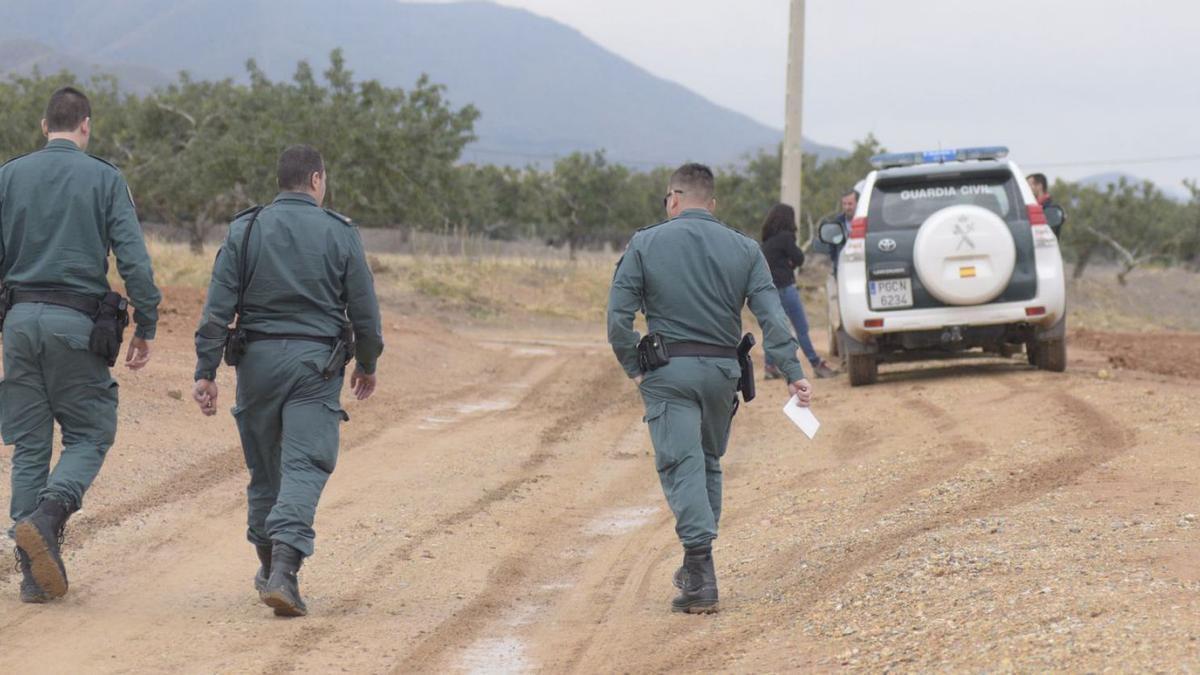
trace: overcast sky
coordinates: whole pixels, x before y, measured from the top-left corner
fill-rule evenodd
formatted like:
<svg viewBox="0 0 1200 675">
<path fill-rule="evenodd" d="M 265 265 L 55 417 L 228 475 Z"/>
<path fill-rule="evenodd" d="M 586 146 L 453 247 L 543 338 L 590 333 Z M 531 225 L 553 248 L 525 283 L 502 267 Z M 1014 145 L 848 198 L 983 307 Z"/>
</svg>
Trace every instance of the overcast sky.
<svg viewBox="0 0 1200 675">
<path fill-rule="evenodd" d="M 807 0 L 804 133 L 815 141 L 847 147 L 871 131 L 892 151 L 1005 143 L 1026 172 L 1040 170 L 1070 178 L 1122 169 L 1180 192 L 1182 179 L 1200 177 L 1200 2 L 1192 0 L 1001 0 Z M 568 24 L 603 46 L 655 74 L 680 83 L 716 102 L 782 129 L 789 0 L 497 0 Z M 1148 159 L 1188 156 L 1174 161 L 1081 164 L 1086 161 Z"/>
</svg>

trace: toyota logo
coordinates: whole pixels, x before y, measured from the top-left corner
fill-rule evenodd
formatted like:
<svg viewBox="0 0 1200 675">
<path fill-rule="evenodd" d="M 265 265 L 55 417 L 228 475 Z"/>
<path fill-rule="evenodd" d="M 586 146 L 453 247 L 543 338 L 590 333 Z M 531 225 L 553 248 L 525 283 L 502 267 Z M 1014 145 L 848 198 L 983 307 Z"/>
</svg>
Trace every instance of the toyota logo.
<svg viewBox="0 0 1200 675">
<path fill-rule="evenodd" d="M 897 243 L 894 239 L 888 238 L 883 238 L 878 243 L 879 250 L 886 253 L 894 251 L 897 247 Z"/>
</svg>

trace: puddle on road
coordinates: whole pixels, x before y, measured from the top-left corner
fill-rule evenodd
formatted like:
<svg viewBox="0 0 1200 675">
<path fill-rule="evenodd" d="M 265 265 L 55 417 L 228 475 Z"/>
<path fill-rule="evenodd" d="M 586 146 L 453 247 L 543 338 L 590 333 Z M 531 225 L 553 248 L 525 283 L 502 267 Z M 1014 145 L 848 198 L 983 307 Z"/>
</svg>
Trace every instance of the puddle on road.
<svg viewBox="0 0 1200 675">
<path fill-rule="evenodd" d="M 527 649 L 524 642 L 514 637 L 504 637 L 502 638 L 485 638 L 477 641 L 465 650 L 460 661 L 460 668 L 471 674 L 502 674 L 531 672 L 534 666 L 527 656 Z"/>
<path fill-rule="evenodd" d="M 660 507 L 652 506 L 644 506 L 642 507 L 629 507 L 609 510 L 587 524 L 584 528 L 585 533 L 592 536 L 617 536 L 631 531 L 641 527 L 648 523 L 654 515 L 660 511 Z"/>
<path fill-rule="evenodd" d="M 461 415 L 468 415 L 483 412 L 492 412 L 509 410 L 516 406 L 513 402 L 506 400 L 494 400 L 492 401 L 482 401 L 458 404 L 455 408 L 456 412 Z"/>
<path fill-rule="evenodd" d="M 523 347 L 521 348 L 514 349 L 512 353 L 516 356 L 553 356 L 558 355 L 556 351 L 552 349 L 543 347 Z"/>
<path fill-rule="evenodd" d="M 475 401 L 458 404 L 453 407 L 453 414 L 449 416 L 444 415 L 433 415 L 422 418 L 422 422 L 418 425 L 418 429 L 425 430 L 439 430 L 458 421 L 462 417 L 485 412 L 494 412 L 510 410 L 516 407 L 516 403 L 506 400 Z"/>
</svg>

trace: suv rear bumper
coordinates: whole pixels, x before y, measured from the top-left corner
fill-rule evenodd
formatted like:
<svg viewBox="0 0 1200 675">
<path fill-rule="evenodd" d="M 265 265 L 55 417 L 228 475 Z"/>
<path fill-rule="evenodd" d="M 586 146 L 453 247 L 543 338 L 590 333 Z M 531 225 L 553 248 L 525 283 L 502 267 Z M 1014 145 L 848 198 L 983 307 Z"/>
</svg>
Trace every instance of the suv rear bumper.
<svg viewBox="0 0 1200 675">
<path fill-rule="evenodd" d="M 838 302 L 842 327 L 849 336 L 862 343 L 872 343 L 878 336 L 901 332 L 938 330 L 953 327 L 1009 325 L 1026 324 L 1045 330 L 1055 326 L 1065 315 L 1065 281 L 1060 253 L 1056 245 L 1035 250 L 1038 283 L 1036 296 L 1025 301 L 967 306 L 956 306 L 876 312 L 869 309 L 867 293 L 868 282 L 865 263 L 840 264 L 838 274 Z M 867 327 L 866 322 L 880 320 L 883 326 Z M 1042 314 L 1029 315 L 1031 308 L 1041 308 Z"/>
</svg>

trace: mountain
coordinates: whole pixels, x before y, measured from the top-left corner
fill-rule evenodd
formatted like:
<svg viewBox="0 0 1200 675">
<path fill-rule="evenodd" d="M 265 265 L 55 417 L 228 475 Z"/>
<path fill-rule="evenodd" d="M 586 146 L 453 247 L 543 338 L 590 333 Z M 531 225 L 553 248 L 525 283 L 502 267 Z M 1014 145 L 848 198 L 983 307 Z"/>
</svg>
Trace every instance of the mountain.
<svg viewBox="0 0 1200 675">
<path fill-rule="evenodd" d="M 374 78 L 392 86 L 410 86 L 422 72 L 448 87 L 448 98 L 456 105 L 472 103 L 483 113 L 475 128 L 480 139 L 465 152 L 467 161 L 525 164 L 541 162 L 577 150 L 606 150 L 611 160 L 636 166 L 671 165 L 690 160 L 719 164 L 733 163 L 746 153 L 779 143 L 781 132 L 714 103 L 677 84 L 659 78 L 594 43 L 572 28 L 523 10 L 480 2 L 441 4 L 400 3 L 395 0 L 106 0 L 5 0 L 0 9 L 0 40 L 30 40 L 101 63 L 135 64 L 171 73 L 183 70 L 202 78 L 244 77 L 244 61 L 253 57 L 272 79 L 289 78 L 302 58 L 321 71 L 330 51 L 340 46 L 358 78 Z M 839 156 L 844 151 L 808 142 L 804 148 L 821 156 Z"/>
<path fill-rule="evenodd" d="M 1138 186 L 1142 184 L 1146 179 L 1124 172 L 1114 171 L 1091 175 L 1081 178 L 1077 182 L 1083 185 L 1103 190 L 1110 185 L 1118 185 L 1123 178 L 1127 184 Z M 1176 187 L 1159 185 L 1155 184 L 1169 199 L 1186 203 L 1191 197 L 1183 190 Z"/>
<path fill-rule="evenodd" d="M 167 84 L 173 79 L 152 68 L 127 64 L 105 64 L 95 63 L 75 55 L 53 49 L 42 43 L 21 39 L 0 41 L 0 77 L 10 75 L 29 75 L 35 70 L 45 75 L 68 71 L 86 80 L 98 75 L 110 75 L 115 76 L 124 91 L 137 94 L 146 94 L 156 88 Z"/>
</svg>

